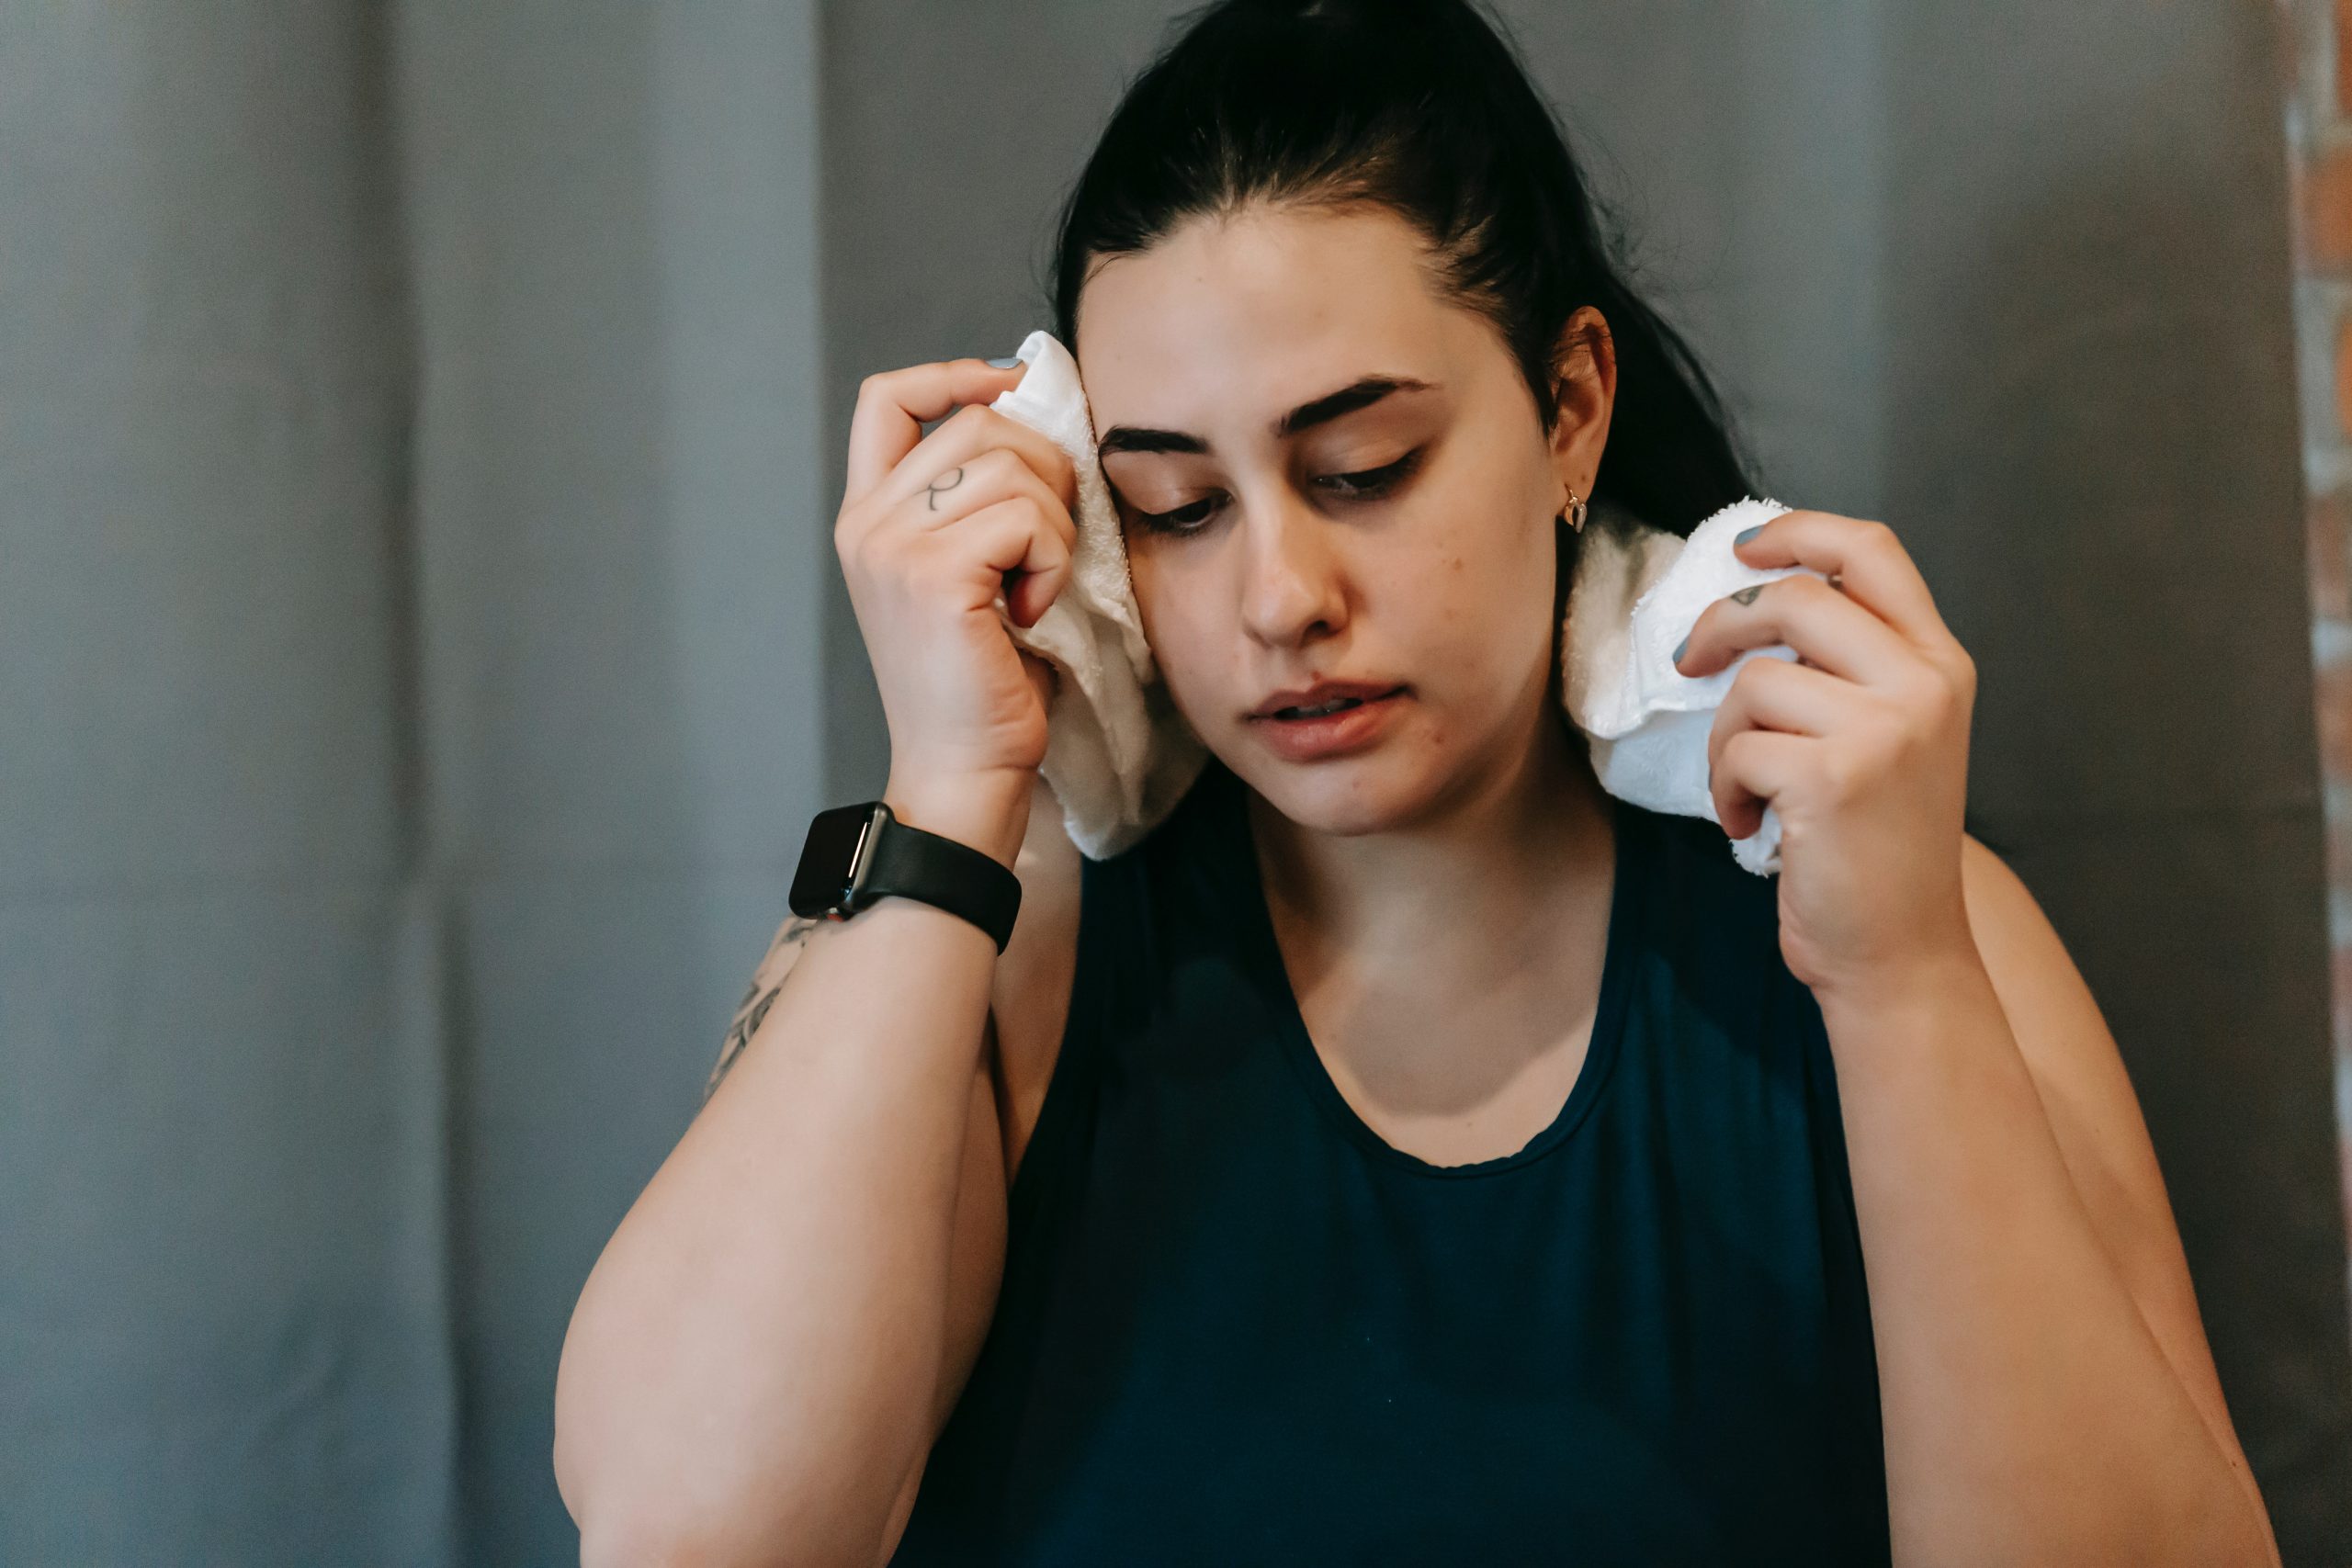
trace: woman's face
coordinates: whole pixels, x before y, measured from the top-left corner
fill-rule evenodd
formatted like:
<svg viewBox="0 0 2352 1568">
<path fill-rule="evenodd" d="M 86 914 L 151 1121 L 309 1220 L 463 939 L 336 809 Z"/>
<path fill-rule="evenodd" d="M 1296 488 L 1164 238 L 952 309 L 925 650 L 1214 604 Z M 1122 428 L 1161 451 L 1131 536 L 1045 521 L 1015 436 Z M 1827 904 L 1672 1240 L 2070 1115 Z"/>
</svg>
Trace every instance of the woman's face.
<svg viewBox="0 0 2352 1568">
<path fill-rule="evenodd" d="M 1076 349 L 1120 513 L 1143 626 L 1176 706 L 1212 751 L 1295 823 L 1343 834 L 1396 829 L 1519 774 L 1544 724 L 1561 722 L 1546 697 L 1554 636 L 1555 524 L 1570 486 L 1589 496 L 1607 425 L 1614 367 L 1587 354 L 1549 442 L 1517 365 L 1487 321 L 1431 292 L 1413 231 L 1384 209 L 1318 213 L 1259 208 L 1231 220 L 1194 220 L 1149 250 L 1107 262 L 1085 286 Z M 1329 680 L 1398 689 L 1317 736 L 1262 711 L 1278 694 Z M 1598 325 L 1589 310 L 1570 328 Z"/>
</svg>

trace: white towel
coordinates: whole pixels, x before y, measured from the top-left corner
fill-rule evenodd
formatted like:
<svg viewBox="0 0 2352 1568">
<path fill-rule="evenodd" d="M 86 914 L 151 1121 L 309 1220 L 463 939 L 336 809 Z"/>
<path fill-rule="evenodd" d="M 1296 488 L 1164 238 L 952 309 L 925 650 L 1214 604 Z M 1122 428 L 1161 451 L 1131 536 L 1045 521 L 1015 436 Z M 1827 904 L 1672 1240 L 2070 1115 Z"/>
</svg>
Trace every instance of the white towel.
<svg viewBox="0 0 2352 1568">
<path fill-rule="evenodd" d="M 1166 816 L 1193 782 L 1208 754 L 1168 697 L 1148 649 L 1133 593 L 1120 521 L 1098 457 L 1090 412 L 1072 355 L 1050 333 L 1037 329 L 1023 339 L 1016 356 L 1028 366 L 1019 383 L 989 406 L 1043 433 L 1072 457 L 1076 475 L 1076 539 L 1069 581 L 1032 627 L 1015 625 L 1001 594 L 998 608 L 1016 644 L 1048 660 L 1059 673 L 1048 714 L 1048 746 L 1040 770 L 1063 807 L 1067 829 L 1076 846 L 1091 859 L 1105 859 L 1132 845 Z"/>
<path fill-rule="evenodd" d="M 1167 816 L 1198 775 L 1208 753 L 1171 704 L 1142 633 L 1118 517 L 1096 453 L 1091 418 L 1071 355 L 1042 329 L 1026 336 L 1016 355 L 1028 367 L 1018 385 L 989 406 L 1045 434 L 1072 457 L 1077 475 L 1076 544 L 1070 581 L 1033 627 L 1014 625 L 1001 595 L 998 607 L 1015 643 L 1046 660 L 1059 671 L 1042 772 L 1064 808 L 1067 831 L 1082 852 L 1099 861 L 1131 846 Z M 1790 509 L 1770 501 L 1746 500 L 1713 515 L 1688 540 L 1597 505 L 1585 530 L 1561 638 L 1564 706 L 1588 737 L 1597 776 L 1609 793 L 1651 809 L 1717 820 L 1707 786 L 1705 740 L 1712 715 L 1740 663 L 1758 654 L 1795 658 L 1786 647 L 1746 650 L 1724 670 L 1693 680 L 1671 669 L 1671 651 L 1710 602 L 1734 590 L 1807 569 L 1751 569 L 1730 553 L 1736 531 Z M 1733 843 L 1738 863 L 1763 875 L 1779 870 L 1779 820 L 1768 807 L 1761 830 Z"/>
<path fill-rule="evenodd" d="M 1763 570 L 1743 563 L 1732 549 L 1736 535 L 1792 509 L 1777 502 L 1749 498 L 1718 511 L 1699 524 L 1687 538 L 1634 521 L 1630 514 L 1596 508 L 1583 534 L 1561 639 L 1562 699 L 1572 719 L 1586 735 L 1597 777 L 1608 793 L 1645 807 L 1720 822 L 1709 786 L 1707 741 L 1717 709 L 1740 667 L 1755 657 L 1797 659 L 1794 649 L 1777 644 L 1743 650 L 1723 668 L 1702 677 L 1687 677 L 1674 668 L 1673 652 L 1710 604 L 1738 589 L 1815 569 L 1794 566 Z M 1779 872 L 1781 822 L 1768 804 L 1758 830 L 1731 843 L 1736 863 L 1759 875 Z"/>
</svg>

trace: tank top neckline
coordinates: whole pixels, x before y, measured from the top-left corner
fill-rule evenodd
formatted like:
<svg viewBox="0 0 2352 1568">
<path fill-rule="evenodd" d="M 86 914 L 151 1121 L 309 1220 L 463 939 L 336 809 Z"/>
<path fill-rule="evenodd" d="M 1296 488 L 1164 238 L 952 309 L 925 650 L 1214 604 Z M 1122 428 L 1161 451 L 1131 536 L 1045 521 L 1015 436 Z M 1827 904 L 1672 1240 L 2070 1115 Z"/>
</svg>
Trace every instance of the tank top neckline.
<svg viewBox="0 0 2352 1568">
<path fill-rule="evenodd" d="M 1218 839 L 1238 860 L 1233 866 L 1238 918 L 1236 937 L 1244 961 L 1258 976 L 1272 1006 L 1279 1049 L 1295 1070 L 1307 1094 L 1337 1130 L 1373 1158 L 1403 1172 L 1435 1179 L 1474 1179 L 1499 1175 L 1527 1166 L 1564 1144 L 1588 1117 L 1604 1089 L 1620 1054 L 1642 891 L 1650 878 L 1643 853 L 1648 839 L 1638 810 L 1616 796 L 1608 796 L 1615 851 L 1604 958 L 1589 1042 L 1572 1087 L 1553 1120 L 1517 1151 L 1477 1161 L 1452 1166 L 1435 1164 L 1391 1144 L 1363 1120 L 1340 1091 L 1312 1041 L 1281 954 L 1259 868 L 1243 783 L 1212 760 L 1213 786 L 1219 807 Z"/>
</svg>

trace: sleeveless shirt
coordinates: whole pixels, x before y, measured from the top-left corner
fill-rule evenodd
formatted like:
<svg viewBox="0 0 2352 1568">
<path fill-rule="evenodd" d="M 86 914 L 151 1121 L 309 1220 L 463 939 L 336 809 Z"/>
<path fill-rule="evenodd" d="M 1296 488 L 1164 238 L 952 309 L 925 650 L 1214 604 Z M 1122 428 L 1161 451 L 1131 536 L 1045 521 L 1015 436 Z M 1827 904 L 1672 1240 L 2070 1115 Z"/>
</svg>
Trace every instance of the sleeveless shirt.
<svg viewBox="0 0 2352 1568">
<path fill-rule="evenodd" d="M 1779 953 L 1776 884 L 1738 867 L 1719 825 L 1610 800 L 1617 853 L 1598 1006 L 1585 1061 L 1555 1119 L 1515 1153 L 1442 1167 L 1389 1145 L 1340 1094 L 1306 1030 L 1274 938 L 1239 780 L 1213 758 L 1174 812 L 1135 847 L 1083 867 L 1077 966 L 1062 1047 L 1011 1192 L 999 1303 L 967 1382 L 932 1450 L 893 1564 L 1886 1564 L 1890 1553 L 1876 1368 L 1832 1058 L 1815 999 Z"/>
</svg>

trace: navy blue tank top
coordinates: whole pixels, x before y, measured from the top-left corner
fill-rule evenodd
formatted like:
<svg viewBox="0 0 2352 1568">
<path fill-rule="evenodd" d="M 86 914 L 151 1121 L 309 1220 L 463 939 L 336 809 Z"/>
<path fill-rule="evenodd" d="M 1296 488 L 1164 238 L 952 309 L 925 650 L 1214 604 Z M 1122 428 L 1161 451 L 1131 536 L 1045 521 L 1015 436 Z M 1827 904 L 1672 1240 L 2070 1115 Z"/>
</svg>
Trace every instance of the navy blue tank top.
<svg viewBox="0 0 2352 1568">
<path fill-rule="evenodd" d="M 1274 939 L 1238 779 L 1214 760 L 1171 817 L 1125 854 L 1083 864 L 1077 968 L 1060 1054 L 1010 1195 L 1008 1247 L 998 1306 L 969 1380 L 931 1452 L 894 1565 L 1233 1563 L 1886 1564 L 1890 1556 L 1876 1368 L 1832 1061 L 1815 999 L 1778 953 L 1776 884 L 1739 868 L 1718 825 L 1611 801 L 1618 849 L 1603 972 L 1587 1059 L 1555 1121 L 1513 1154 L 1440 1167 L 1388 1145 L 1341 1097 L 1308 1038 Z"/>
</svg>

